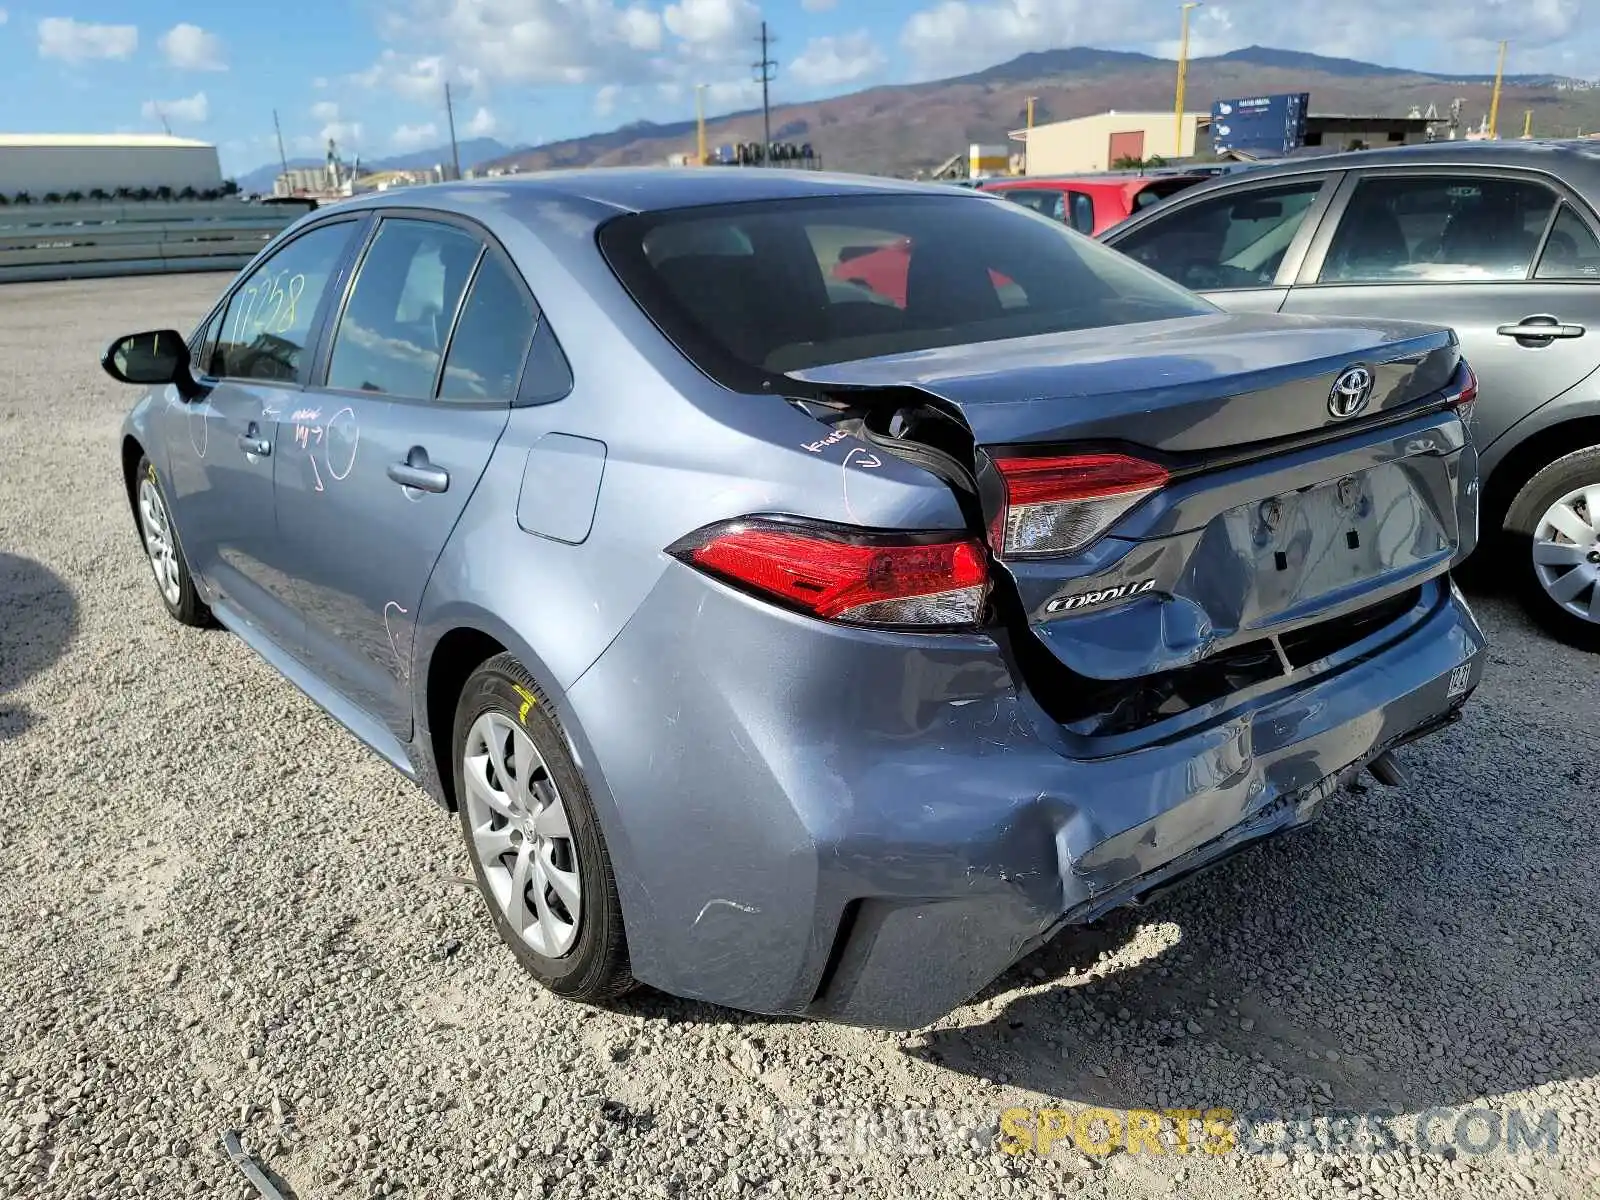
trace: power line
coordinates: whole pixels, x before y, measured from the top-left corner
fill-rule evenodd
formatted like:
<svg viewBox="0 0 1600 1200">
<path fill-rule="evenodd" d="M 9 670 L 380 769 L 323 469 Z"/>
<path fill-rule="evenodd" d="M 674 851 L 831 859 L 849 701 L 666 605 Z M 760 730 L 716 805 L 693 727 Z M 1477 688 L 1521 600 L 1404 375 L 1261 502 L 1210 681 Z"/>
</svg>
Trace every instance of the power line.
<svg viewBox="0 0 1600 1200">
<path fill-rule="evenodd" d="M 762 161 L 766 162 L 770 156 L 772 141 L 770 114 L 769 85 L 779 64 L 770 58 L 769 48 L 777 39 L 769 34 L 767 23 L 763 20 L 761 24 L 759 36 L 755 39 L 761 47 L 761 60 L 751 65 L 758 73 L 756 80 L 761 82 L 764 138 L 762 156 Z"/>
</svg>

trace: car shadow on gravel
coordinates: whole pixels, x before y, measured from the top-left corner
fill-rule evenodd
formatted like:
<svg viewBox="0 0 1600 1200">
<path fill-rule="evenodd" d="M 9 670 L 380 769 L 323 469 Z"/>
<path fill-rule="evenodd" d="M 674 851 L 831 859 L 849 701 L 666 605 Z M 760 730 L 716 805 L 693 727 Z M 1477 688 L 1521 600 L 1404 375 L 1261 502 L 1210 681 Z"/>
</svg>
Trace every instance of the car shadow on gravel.
<svg viewBox="0 0 1600 1200">
<path fill-rule="evenodd" d="M 18 737 L 32 726 L 37 717 L 27 707 L 13 702 L 7 695 L 60 658 L 78 631 L 78 606 L 75 597 L 61 578 L 37 561 L 0 551 L 0 635 L 0 740 Z"/>
</svg>

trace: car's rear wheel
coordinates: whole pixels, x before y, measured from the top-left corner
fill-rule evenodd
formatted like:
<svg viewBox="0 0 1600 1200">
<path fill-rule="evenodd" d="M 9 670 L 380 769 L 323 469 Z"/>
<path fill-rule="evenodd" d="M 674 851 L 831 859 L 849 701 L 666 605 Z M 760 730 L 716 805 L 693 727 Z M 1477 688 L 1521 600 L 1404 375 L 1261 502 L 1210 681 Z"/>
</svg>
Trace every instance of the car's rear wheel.
<svg viewBox="0 0 1600 1200">
<path fill-rule="evenodd" d="M 170 615 L 184 625 L 204 627 L 212 622 L 210 610 L 200 597 L 195 586 L 173 525 L 158 474 L 148 458 L 141 456 L 136 473 L 136 504 L 140 531 L 159 596 Z"/>
<path fill-rule="evenodd" d="M 1565 642 L 1592 651 L 1600 651 L 1600 447 L 1591 447 L 1560 458 L 1537 473 L 1524 487 L 1508 509 L 1505 527 L 1512 540 L 1526 609 L 1543 627 Z"/>
<path fill-rule="evenodd" d="M 466 682 L 458 705 L 453 740 L 455 796 L 474 874 L 499 935 L 530 974 L 558 995 L 593 1003 L 613 998 L 633 987 L 613 867 L 589 795 L 541 690 L 513 655 L 503 653 L 483 664 Z"/>
</svg>

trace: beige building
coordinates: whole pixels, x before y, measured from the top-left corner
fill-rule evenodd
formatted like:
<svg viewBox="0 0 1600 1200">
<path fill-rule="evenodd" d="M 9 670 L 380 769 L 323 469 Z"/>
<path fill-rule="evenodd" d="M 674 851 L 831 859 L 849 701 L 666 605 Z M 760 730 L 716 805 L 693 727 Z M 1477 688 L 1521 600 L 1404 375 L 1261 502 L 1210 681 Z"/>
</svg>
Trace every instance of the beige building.
<svg viewBox="0 0 1600 1200">
<path fill-rule="evenodd" d="M 1146 159 L 1156 156 L 1169 160 L 1195 155 L 1200 124 L 1209 119 L 1209 113 L 1187 112 L 1181 122 L 1175 122 L 1174 112 L 1111 112 L 1051 123 L 1009 134 L 1024 145 L 1027 175 L 1053 175 L 1110 170 L 1119 158 Z"/>
</svg>

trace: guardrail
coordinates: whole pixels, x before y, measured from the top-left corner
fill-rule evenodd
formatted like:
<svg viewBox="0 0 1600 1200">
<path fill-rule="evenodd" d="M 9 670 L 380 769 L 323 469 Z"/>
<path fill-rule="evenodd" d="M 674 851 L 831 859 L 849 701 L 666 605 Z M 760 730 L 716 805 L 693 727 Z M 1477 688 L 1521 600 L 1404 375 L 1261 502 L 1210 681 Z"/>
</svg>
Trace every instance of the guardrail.
<svg viewBox="0 0 1600 1200">
<path fill-rule="evenodd" d="M 310 208 L 309 204 L 266 204 L 237 200 L 213 201 L 140 201 L 120 203 L 13 204 L 0 208 L 0 282 L 51 280 L 127 275 L 240 269 L 276 234 Z"/>
</svg>

